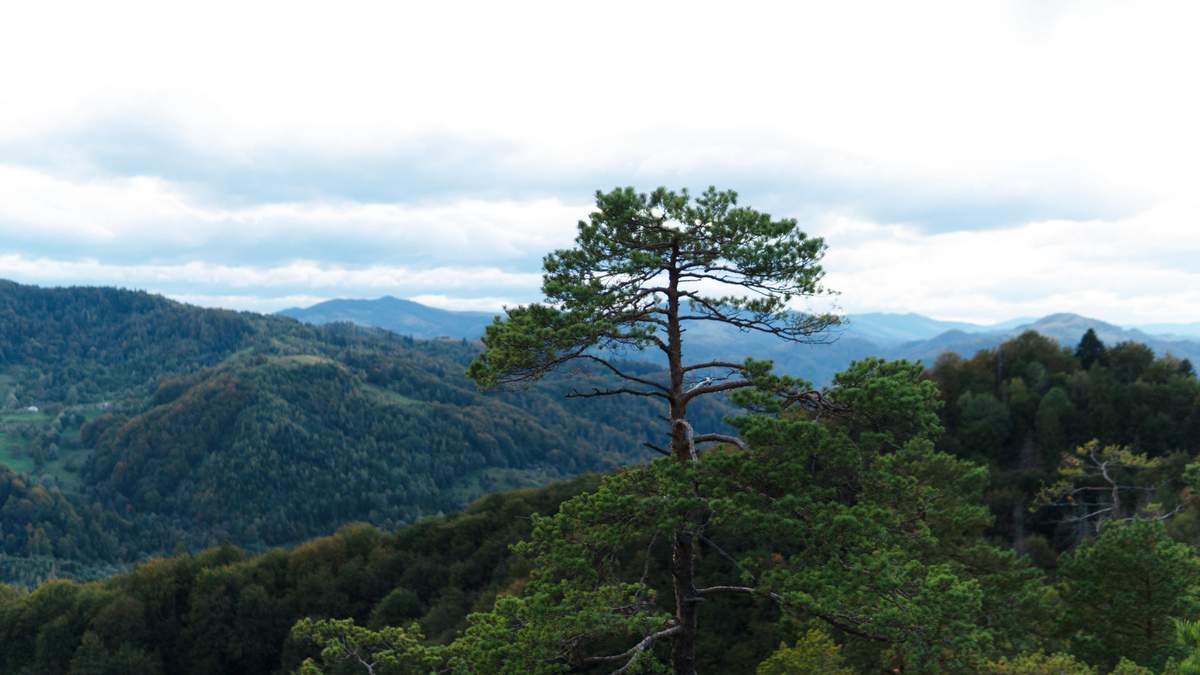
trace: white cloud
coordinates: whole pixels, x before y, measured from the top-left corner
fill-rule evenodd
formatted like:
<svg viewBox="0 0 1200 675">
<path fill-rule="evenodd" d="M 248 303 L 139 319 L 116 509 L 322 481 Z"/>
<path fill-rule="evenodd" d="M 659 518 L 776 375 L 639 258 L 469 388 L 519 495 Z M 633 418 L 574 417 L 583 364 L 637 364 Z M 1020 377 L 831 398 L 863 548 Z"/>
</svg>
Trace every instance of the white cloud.
<svg viewBox="0 0 1200 675">
<path fill-rule="evenodd" d="M 436 3 L 432 4 L 342 3 L 337 8 L 307 3 L 211 3 L 189 10 L 150 2 L 81 4 L 65 11 L 48 3 L 26 3 L 6 9 L 5 24 L 13 27 L 0 49 L 2 61 L 28 65 L 8 70 L 0 104 L 0 137 L 19 138 L 77 127 L 97 118 L 153 119 L 177 130 L 196 146 L 244 159 L 267 147 L 310 147 L 338 155 L 372 153 L 429 133 L 449 133 L 467 139 L 504 139 L 513 143 L 511 165 L 577 169 L 581 163 L 633 173 L 681 171 L 706 156 L 734 164 L 753 163 L 765 144 L 744 145 L 746 136 L 770 139 L 781 147 L 818 147 L 843 158 L 824 168 L 833 174 L 870 171 L 1002 192 L 1079 177 L 1123 191 L 1157 194 L 1189 185 L 1199 141 L 1191 129 L 1200 107 L 1191 79 L 1200 50 L 1190 31 L 1200 16 L 1196 3 L 1057 2 L 1049 12 L 1041 0 L 986 3 L 939 2 L 743 3 L 736 12 L 719 3 L 609 3 L 602 10 L 579 3 Z"/>
<path fill-rule="evenodd" d="M 62 250 L 78 246 L 112 255 L 147 255 L 168 258 L 234 249 L 247 257 L 278 260 L 326 251 L 373 261 L 390 259 L 425 265 L 538 258 L 546 251 L 572 242 L 575 221 L 589 211 L 587 204 L 567 204 L 558 199 L 504 200 L 461 199 L 447 202 L 418 204 L 331 202 L 268 203 L 236 208 L 215 207 L 193 198 L 182 188 L 156 177 L 112 178 L 87 180 L 60 178 L 42 171 L 0 164 L 0 241 Z"/>
<path fill-rule="evenodd" d="M 742 190 L 746 203 L 806 219 L 830 240 L 829 279 L 846 309 L 888 309 L 980 320 L 1071 309 L 1119 321 L 1194 320 L 1200 313 L 1196 260 L 1200 206 L 1191 196 L 1200 179 L 1200 90 L 1193 86 L 1200 4 L 1091 1 L 766 3 L 606 3 L 394 3 L 214 2 L 190 8 L 152 2 L 18 3 L 0 10 L 0 63 L 15 64 L 0 77 L 0 275 L 42 283 L 108 283 L 142 286 L 214 302 L 274 304 L 273 298 L 394 294 L 419 295 L 447 307 L 483 307 L 536 295 L 538 257 L 572 240 L 575 222 L 590 210 L 579 184 L 723 183 Z M 296 158 L 362 171 L 435 138 L 445 142 L 406 168 L 417 193 L 426 172 L 453 187 L 456 171 L 471 172 L 480 147 L 488 168 L 437 199 L 248 199 L 219 192 L 229 187 L 121 166 L 125 153 L 155 148 L 71 147 L 71 139 L 110 125 L 157 131 L 209 164 L 198 175 Z M 902 215 L 879 215 L 888 202 Z"/>
<path fill-rule="evenodd" d="M 298 307 L 307 307 L 331 299 L 327 297 L 307 295 L 258 296 L 254 295 L 217 295 L 195 294 L 166 294 L 169 298 L 185 303 L 205 307 L 231 309 L 264 313 L 272 313 L 285 308 Z"/>
<path fill-rule="evenodd" d="M 541 278 L 538 274 L 506 271 L 495 267 L 435 267 L 420 269 L 392 266 L 374 266 L 359 268 L 336 267 L 309 261 L 296 261 L 284 265 L 260 267 L 222 265 L 198 261 L 179 264 L 114 264 L 93 260 L 59 260 L 0 254 L 0 277 L 39 285 L 109 285 L 149 290 L 205 305 L 276 310 L 305 299 L 323 299 L 333 297 L 375 297 L 383 294 L 428 296 L 437 292 L 454 292 L 476 298 L 501 289 L 527 301 L 537 293 Z"/>
<path fill-rule="evenodd" d="M 512 307 L 522 303 L 509 298 L 499 297 L 481 297 L 459 298 L 436 294 L 410 296 L 408 299 L 428 306 L 455 311 L 499 312 L 506 307 Z"/>
<path fill-rule="evenodd" d="M 1068 310 L 1120 323 L 1190 321 L 1200 309 L 1200 270 L 1193 262 L 1200 258 L 1200 232 L 1195 227 L 1196 206 L 1174 203 L 1125 219 L 1110 221 L 1038 221 L 1001 229 L 925 234 L 911 227 L 879 225 L 834 215 L 813 231 L 824 235 L 830 247 L 827 255 L 828 285 L 842 293 L 840 300 L 848 311 L 918 311 L 942 318 L 985 322 Z"/>
</svg>

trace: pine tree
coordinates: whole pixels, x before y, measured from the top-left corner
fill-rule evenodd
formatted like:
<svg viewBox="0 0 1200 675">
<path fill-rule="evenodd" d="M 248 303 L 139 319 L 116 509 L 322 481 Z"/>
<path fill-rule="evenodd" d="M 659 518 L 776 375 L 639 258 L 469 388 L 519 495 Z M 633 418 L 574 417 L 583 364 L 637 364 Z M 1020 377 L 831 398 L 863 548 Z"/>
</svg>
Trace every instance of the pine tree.
<svg viewBox="0 0 1200 675">
<path fill-rule="evenodd" d="M 651 447 L 684 465 L 697 461 L 697 446 L 709 443 L 743 444 L 738 438 L 710 431 L 695 433 L 688 418 L 688 406 L 701 397 L 760 385 L 770 365 L 731 359 L 689 363 L 684 358 L 685 327 L 696 322 L 714 322 L 795 342 L 811 341 L 839 321 L 834 315 L 789 312 L 791 301 L 821 295 L 823 240 L 806 236 L 792 219 L 773 220 L 768 214 L 737 205 L 737 193 L 710 188 L 698 198 L 660 188 L 647 196 L 628 188 L 596 193 L 597 210 L 579 224 L 575 247 L 550 253 L 544 260 L 543 290 L 547 303 L 511 308 L 485 331 L 485 351 L 470 365 L 469 374 L 484 387 L 534 380 L 569 362 L 588 363 L 621 379 L 621 386 L 572 392 L 577 397 L 624 395 L 659 399 L 667 406 L 670 448 Z M 673 532 L 672 574 L 676 608 L 673 628 L 658 638 L 672 641 L 672 663 L 676 673 L 694 673 L 698 606 L 694 566 L 698 523 L 686 518 Z M 665 380 L 626 373 L 612 354 L 629 348 L 660 350 L 669 367 Z M 818 405 L 820 396 L 792 380 L 774 380 L 785 399 Z"/>
<path fill-rule="evenodd" d="M 1075 350 L 1075 355 L 1085 370 L 1090 368 L 1095 363 L 1105 364 L 1106 360 L 1106 348 L 1093 329 L 1089 328 L 1082 337 Z"/>
</svg>

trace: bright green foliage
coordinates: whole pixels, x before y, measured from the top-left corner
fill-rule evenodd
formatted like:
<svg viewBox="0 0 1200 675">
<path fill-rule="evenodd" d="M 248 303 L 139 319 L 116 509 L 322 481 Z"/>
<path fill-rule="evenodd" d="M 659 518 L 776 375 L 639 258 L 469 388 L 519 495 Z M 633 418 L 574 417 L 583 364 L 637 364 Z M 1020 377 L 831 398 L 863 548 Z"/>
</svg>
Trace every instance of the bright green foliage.
<svg viewBox="0 0 1200 675">
<path fill-rule="evenodd" d="M 1174 621 L 1175 629 L 1175 641 L 1179 657 L 1170 661 L 1165 671 L 1174 675 L 1200 675 L 1200 621 L 1183 619 L 1179 619 Z"/>
<path fill-rule="evenodd" d="M 1163 460 L 1132 451 L 1129 447 L 1112 445 L 1104 446 L 1094 440 L 1076 448 L 1075 453 L 1063 455 L 1058 481 L 1041 489 L 1034 506 L 1054 505 L 1065 509 L 1070 519 L 1098 527 L 1103 521 L 1124 519 L 1138 509 L 1145 515 L 1156 516 L 1161 514 L 1161 505 L 1146 500 L 1146 495 L 1153 496 L 1156 489 L 1166 482 L 1162 472 Z"/>
<path fill-rule="evenodd" d="M 1003 658 L 988 663 L 981 671 L 982 675 L 1096 675 L 1096 669 L 1064 653 L 1047 654 L 1040 652 L 1031 654 L 1026 654 L 1011 659 Z"/>
<path fill-rule="evenodd" d="M 854 646 L 854 658 L 865 671 L 891 666 L 919 672 L 963 672 L 999 646 L 1005 649 L 1032 637 L 1019 635 L 1040 620 L 1042 605 L 1036 574 L 1007 553 L 988 545 L 981 536 L 990 519 L 978 498 L 987 476 L 983 470 L 933 450 L 930 437 L 938 432 L 936 393 L 917 365 L 873 360 L 857 364 L 838 378 L 828 398 L 855 402 L 849 413 L 817 418 L 793 412 L 757 413 L 733 421 L 751 449 L 708 452 L 694 465 L 665 460 L 607 477 L 597 491 L 568 500 L 556 516 L 536 518 L 531 540 L 520 548 L 530 558 L 532 575 L 522 595 L 499 603 L 493 612 L 473 617 L 468 636 L 487 633 L 491 644 L 511 644 L 512 672 L 586 665 L 590 656 L 624 653 L 643 636 L 670 629 L 670 607 L 662 602 L 661 560 L 675 528 L 704 524 L 694 531 L 703 543 L 699 586 L 707 609 L 745 596 L 776 605 L 796 620 L 821 622 Z"/>
<path fill-rule="evenodd" d="M 301 643 L 310 643 L 320 647 L 320 668 L 310 658 L 303 663 L 300 672 L 306 675 L 330 675 L 354 672 L 384 675 L 424 675 L 434 672 L 443 659 L 440 648 L 426 645 L 419 627 L 414 625 L 407 628 L 387 627 L 375 630 L 356 625 L 352 619 L 337 620 L 333 619 L 318 620 L 303 619 L 292 628 L 292 639 Z"/>
<path fill-rule="evenodd" d="M 1131 661 L 1126 658 L 1122 658 L 1111 672 L 1110 675 L 1156 675 L 1154 671 L 1148 668 L 1139 665 Z M 1163 671 L 1164 674 L 1172 672 L 1168 669 Z"/>
<path fill-rule="evenodd" d="M 1103 527 L 1098 537 L 1085 543 L 1065 557 L 1059 569 L 1060 593 L 1068 609 L 1067 617 L 1073 630 L 1073 652 L 1093 664 L 1111 668 L 1124 656 L 1141 665 L 1160 668 L 1175 651 L 1176 635 L 1174 619 L 1194 619 L 1200 615 L 1200 563 L 1191 546 L 1170 540 L 1161 521 L 1134 519 L 1125 523 L 1109 523 Z"/>
<path fill-rule="evenodd" d="M 847 667 L 839 647 L 826 632 L 819 629 L 810 629 L 804 636 L 797 640 L 794 646 L 790 647 L 783 643 L 778 650 L 758 666 L 756 675 L 854 675 L 853 671 Z"/>
</svg>

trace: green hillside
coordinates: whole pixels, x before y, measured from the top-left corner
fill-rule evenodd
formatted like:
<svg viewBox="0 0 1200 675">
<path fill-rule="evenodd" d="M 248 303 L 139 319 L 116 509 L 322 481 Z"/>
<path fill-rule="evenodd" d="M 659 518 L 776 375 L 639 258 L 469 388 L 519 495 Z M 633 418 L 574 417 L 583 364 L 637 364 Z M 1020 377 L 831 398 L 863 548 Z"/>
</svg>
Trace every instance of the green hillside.
<svg viewBox="0 0 1200 675">
<path fill-rule="evenodd" d="M 42 289 L 6 283 L 0 287 L 3 383 L 0 398 L 9 402 L 0 420 L 0 466 L 26 489 L 48 496 L 6 523 L 0 553 L 16 558 L 50 556 L 88 564 L 129 562 L 147 555 L 231 543 L 253 549 L 293 542 L 328 533 L 347 522 L 363 520 L 389 529 L 427 515 L 458 509 L 479 495 L 645 460 L 650 454 L 641 444 L 661 434 L 654 407 L 610 400 L 582 402 L 564 399 L 568 390 L 602 384 L 604 376 L 588 371 L 569 373 L 517 392 L 483 393 L 462 374 L 477 348 L 462 341 L 416 341 L 386 332 L 340 325 L 313 328 L 285 318 L 196 308 L 142 293 L 105 289 Z M 700 410 L 704 423 L 718 428 L 727 409 L 712 405 Z M 40 573 L 18 574 L 9 564 L 6 579 L 25 582 L 38 579 Z M 22 499 L 0 493 L 0 509 L 15 509 Z M 36 534 L 40 528 L 51 539 L 49 549 Z M 630 366 L 654 377 L 649 366 Z"/>
</svg>

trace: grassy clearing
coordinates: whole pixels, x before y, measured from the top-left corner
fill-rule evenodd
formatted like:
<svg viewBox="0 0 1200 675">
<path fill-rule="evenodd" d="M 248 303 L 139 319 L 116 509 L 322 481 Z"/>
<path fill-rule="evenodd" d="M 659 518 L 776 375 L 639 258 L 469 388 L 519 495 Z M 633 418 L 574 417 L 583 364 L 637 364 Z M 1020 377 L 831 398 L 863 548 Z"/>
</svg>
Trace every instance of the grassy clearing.
<svg viewBox="0 0 1200 675">
<path fill-rule="evenodd" d="M 55 418 L 42 412 L 34 413 L 23 411 L 5 411 L 0 414 L 0 463 L 19 473 L 35 474 L 35 464 L 26 449 L 30 436 L 35 435 Z M 37 475 L 47 475 L 55 478 L 64 491 L 77 491 L 81 485 L 77 470 L 68 470 L 67 466 L 80 467 L 90 454 L 90 450 L 80 447 L 80 430 L 78 426 L 63 429 L 58 442 L 59 448 L 58 457 L 36 471 Z M 106 411 L 98 404 L 89 404 L 70 408 L 72 412 L 78 413 L 85 423 Z"/>
<path fill-rule="evenodd" d="M 22 436 L 30 427 L 41 426 L 49 422 L 49 417 L 41 412 L 36 413 L 21 410 L 0 412 L 0 463 L 19 473 L 27 473 L 33 470 L 33 460 L 24 452 L 25 440 Z"/>
<path fill-rule="evenodd" d="M 34 467 L 33 461 L 30 457 L 19 455 L 21 446 L 5 435 L 0 434 L 0 465 L 3 465 L 19 473 L 28 473 L 32 471 Z"/>
</svg>

